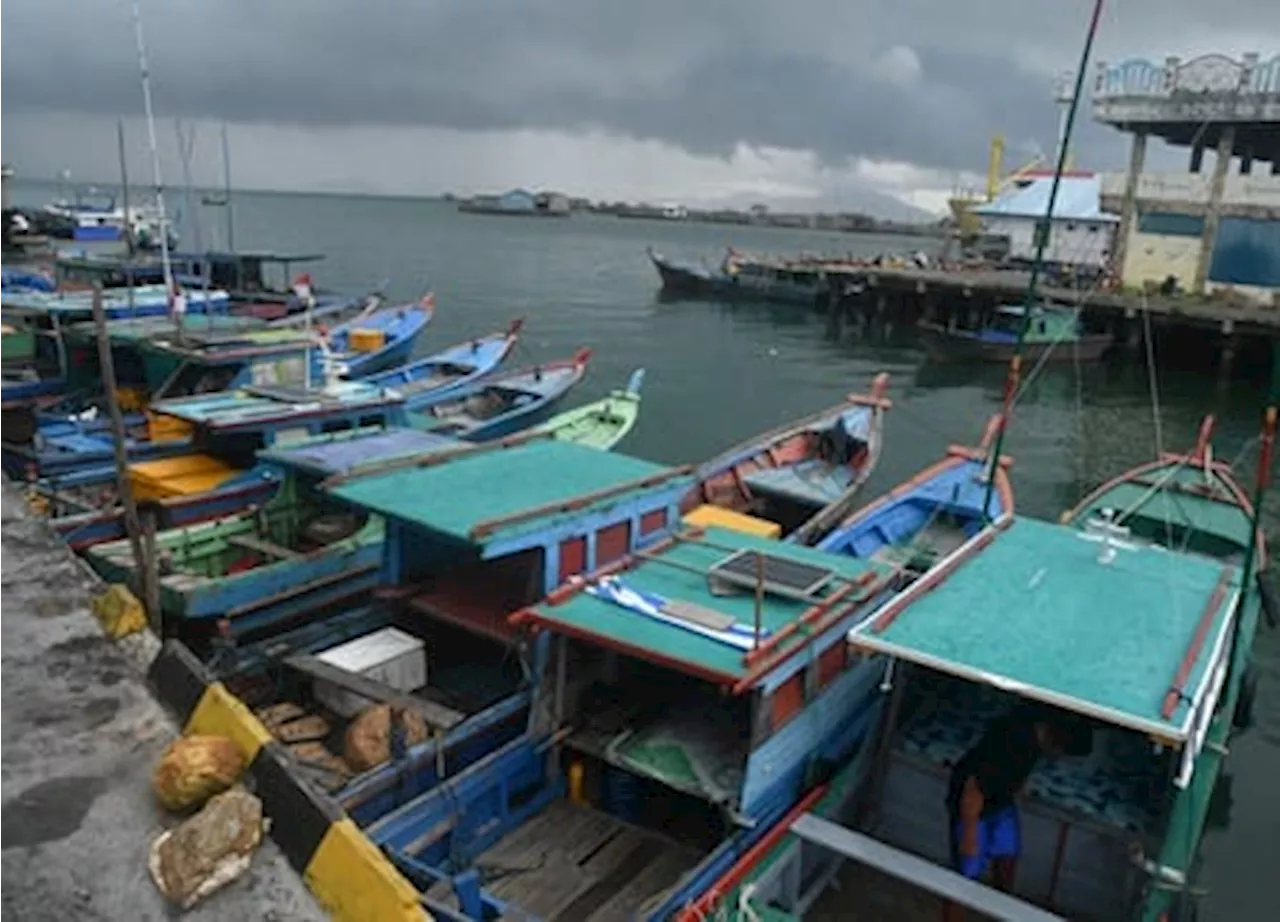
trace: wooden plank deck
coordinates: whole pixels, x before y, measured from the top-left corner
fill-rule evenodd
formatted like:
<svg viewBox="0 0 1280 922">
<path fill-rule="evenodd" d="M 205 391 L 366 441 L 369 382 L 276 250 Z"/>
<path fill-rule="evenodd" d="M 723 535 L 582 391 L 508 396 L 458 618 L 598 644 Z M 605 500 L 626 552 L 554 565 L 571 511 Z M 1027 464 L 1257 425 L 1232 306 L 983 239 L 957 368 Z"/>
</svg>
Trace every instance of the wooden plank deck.
<svg viewBox="0 0 1280 922">
<path fill-rule="evenodd" d="M 499 898 L 546 922 L 624 922 L 640 907 L 675 884 L 682 874 L 699 862 L 701 855 L 660 835 L 634 827 L 600 811 L 559 800 L 480 855 L 475 862 L 489 891 Z M 450 885 L 439 882 L 428 891 L 427 897 L 447 905 L 453 904 Z"/>
</svg>

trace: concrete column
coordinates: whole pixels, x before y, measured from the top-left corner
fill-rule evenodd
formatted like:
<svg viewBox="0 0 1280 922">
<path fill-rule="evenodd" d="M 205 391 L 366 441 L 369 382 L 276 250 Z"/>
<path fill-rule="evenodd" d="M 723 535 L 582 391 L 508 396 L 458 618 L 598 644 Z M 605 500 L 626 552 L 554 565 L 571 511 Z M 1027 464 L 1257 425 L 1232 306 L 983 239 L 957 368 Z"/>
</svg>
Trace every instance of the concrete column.
<svg viewBox="0 0 1280 922">
<path fill-rule="evenodd" d="M 1204 152 L 1204 145 L 1198 142 L 1192 146 L 1190 157 L 1189 171 L 1194 174 L 1198 174 L 1202 167 L 1202 163 Z"/>
<path fill-rule="evenodd" d="M 1111 248 L 1111 272 L 1117 278 L 1122 278 L 1128 242 L 1136 215 L 1136 194 L 1145 159 L 1147 136 L 1145 131 L 1137 131 L 1132 136 L 1129 162 L 1122 202 L 1120 219 Z"/>
<path fill-rule="evenodd" d="M 1208 270 L 1216 240 L 1226 179 L 1235 139 L 1235 129 L 1233 125 L 1227 125 L 1222 130 L 1219 139 L 1214 170 L 1211 180 L 1208 201 L 1205 214 L 1201 245 L 1192 292 L 1198 294 L 1204 293 Z"/>
</svg>

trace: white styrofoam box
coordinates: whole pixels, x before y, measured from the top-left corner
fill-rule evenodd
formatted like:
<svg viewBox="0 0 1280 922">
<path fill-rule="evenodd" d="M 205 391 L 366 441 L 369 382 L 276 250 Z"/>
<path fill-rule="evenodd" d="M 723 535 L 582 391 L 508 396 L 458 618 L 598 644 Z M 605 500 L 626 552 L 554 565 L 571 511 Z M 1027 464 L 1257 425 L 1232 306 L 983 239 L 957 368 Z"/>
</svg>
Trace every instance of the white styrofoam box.
<svg viewBox="0 0 1280 922">
<path fill-rule="evenodd" d="M 407 693 L 427 685 L 427 670 L 425 646 L 422 640 L 394 627 L 388 627 L 336 646 L 317 654 L 318 659 L 330 665 L 386 684 Z M 373 703 L 366 698 L 318 679 L 314 685 L 314 694 L 319 701 L 341 716 L 352 717 Z"/>
</svg>

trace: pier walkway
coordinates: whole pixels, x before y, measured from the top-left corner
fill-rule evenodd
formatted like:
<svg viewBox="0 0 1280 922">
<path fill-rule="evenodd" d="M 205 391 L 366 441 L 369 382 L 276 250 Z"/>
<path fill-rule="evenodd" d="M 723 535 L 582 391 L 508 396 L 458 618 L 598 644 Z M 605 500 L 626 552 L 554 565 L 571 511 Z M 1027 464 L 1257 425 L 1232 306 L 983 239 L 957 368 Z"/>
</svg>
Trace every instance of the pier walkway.
<svg viewBox="0 0 1280 922">
<path fill-rule="evenodd" d="M 103 588 L 42 521 L 35 517 L 11 485 L 2 485 L 0 584 L 3 588 L 2 648 L 2 816 L 3 914 L 27 922 L 78 920 L 168 920 L 177 916 L 151 881 L 147 866 L 149 846 L 163 828 L 174 823 L 156 804 L 149 784 L 154 764 L 179 730 L 143 684 L 144 668 L 159 646 L 151 635 L 138 635 L 118 644 L 107 640 L 89 611 L 89 599 Z M 234 919 L 288 922 L 326 919 L 275 844 L 265 839 L 245 874 L 183 915 L 186 920 Z"/>
</svg>

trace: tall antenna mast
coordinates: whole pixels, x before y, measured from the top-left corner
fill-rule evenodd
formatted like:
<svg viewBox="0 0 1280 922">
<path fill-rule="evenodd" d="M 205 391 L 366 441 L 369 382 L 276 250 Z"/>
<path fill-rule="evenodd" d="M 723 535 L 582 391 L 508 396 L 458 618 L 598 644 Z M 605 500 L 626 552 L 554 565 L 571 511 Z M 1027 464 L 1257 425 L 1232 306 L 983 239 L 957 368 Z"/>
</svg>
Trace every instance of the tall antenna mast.
<svg viewBox="0 0 1280 922">
<path fill-rule="evenodd" d="M 160 226 L 160 243 L 163 280 L 167 295 L 178 307 L 178 300 L 174 293 L 173 275 L 168 242 L 169 225 L 164 202 L 163 183 L 154 118 L 149 70 L 147 60 L 139 0 L 133 0 L 132 10 L 144 103 L 155 190 Z M 180 333 L 182 328 L 181 310 L 173 310 L 173 317 Z"/>
</svg>

